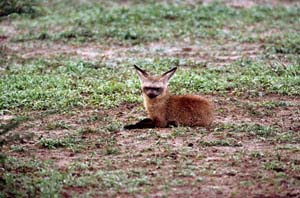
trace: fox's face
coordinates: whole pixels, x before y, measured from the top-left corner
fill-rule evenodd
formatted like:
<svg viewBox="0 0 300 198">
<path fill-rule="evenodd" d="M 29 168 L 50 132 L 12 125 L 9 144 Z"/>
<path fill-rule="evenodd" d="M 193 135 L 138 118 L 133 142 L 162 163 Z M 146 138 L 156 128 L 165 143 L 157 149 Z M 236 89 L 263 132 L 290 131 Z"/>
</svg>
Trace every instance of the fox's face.
<svg viewBox="0 0 300 198">
<path fill-rule="evenodd" d="M 150 75 L 145 71 L 139 68 L 138 66 L 134 65 L 135 68 L 139 76 L 139 78 L 141 82 L 141 86 L 143 94 L 147 96 L 148 98 L 153 99 L 158 98 L 165 95 L 168 87 L 168 84 L 169 80 L 175 72 L 177 68 L 176 67 L 166 72 L 160 76 L 152 76 Z"/>
</svg>

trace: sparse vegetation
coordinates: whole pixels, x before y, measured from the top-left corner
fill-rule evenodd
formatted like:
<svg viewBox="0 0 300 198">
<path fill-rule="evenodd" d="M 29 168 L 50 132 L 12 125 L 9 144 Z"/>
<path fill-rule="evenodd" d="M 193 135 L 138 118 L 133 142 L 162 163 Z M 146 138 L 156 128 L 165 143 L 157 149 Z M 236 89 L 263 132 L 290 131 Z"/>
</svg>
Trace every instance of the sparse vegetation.
<svg viewBox="0 0 300 198">
<path fill-rule="evenodd" d="M 242 146 L 242 144 L 238 142 L 234 139 L 231 139 L 227 140 L 221 140 L 205 141 L 200 141 L 197 143 L 201 146 L 207 147 L 214 146 L 224 146 L 237 147 Z"/>
<path fill-rule="evenodd" d="M 49 123 L 46 125 L 46 129 L 49 130 L 63 129 L 67 129 L 71 128 L 67 125 L 65 124 L 67 123 L 62 122 L 59 122 L 55 123 Z"/>
<path fill-rule="evenodd" d="M 197 1 L 91 1 L 37 1 L 33 0 L 11 1 L 0 1 L 0 197 L 196 197 L 203 195 L 211 197 L 299 197 L 300 175 L 299 149 L 300 139 L 300 64 L 299 48 L 300 44 L 300 4 L 295 1 L 225 1 L 201 3 Z M 164 129 L 124 130 L 123 125 L 145 118 L 146 114 L 142 104 L 139 81 L 132 68 L 134 63 L 158 75 L 176 65 L 179 69 L 169 84 L 172 93 L 181 94 L 192 93 L 205 95 L 215 103 L 215 120 L 211 128 L 189 127 L 176 127 Z"/>
<path fill-rule="evenodd" d="M 39 142 L 40 145 L 45 148 L 51 149 L 55 149 L 61 147 L 68 147 L 70 148 L 76 146 L 80 143 L 81 140 L 75 137 L 66 137 L 64 138 L 50 139 L 42 138 Z"/>
<path fill-rule="evenodd" d="M 41 12 L 41 8 L 39 5 L 37 0 L 2 0 L 0 3 L 0 17 L 7 16 L 11 14 L 26 14 L 30 16 L 34 16 L 38 15 L 39 12 Z"/>
</svg>

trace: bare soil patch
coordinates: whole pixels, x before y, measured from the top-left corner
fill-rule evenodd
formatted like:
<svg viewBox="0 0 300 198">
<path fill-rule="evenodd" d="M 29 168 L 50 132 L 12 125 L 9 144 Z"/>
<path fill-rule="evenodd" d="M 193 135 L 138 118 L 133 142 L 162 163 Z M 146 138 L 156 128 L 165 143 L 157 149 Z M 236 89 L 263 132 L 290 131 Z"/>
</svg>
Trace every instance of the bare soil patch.
<svg viewBox="0 0 300 198">
<path fill-rule="evenodd" d="M 156 42 L 135 46 L 109 46 L 93 43 L 78 45 L 74 45 L 58 43 L 54 43 L 48 44 L 43 42 L 35 41 L 36 42 L 19 43 L 4 45 L 7 49 L 6 51 L 9 55 L 13 55 L 26 60 L 36 57 L 50 58 L 61 57 L 63 56 L 77 58 L 90 61 L 99 61 L 104 62 L 108 65 L 112 66 L 116 66 L 120 63 L 132 59 L 152 59 L 161 57 L 168 58 L 173 58 L 175 57 L 183 60 L 188 58 L 191 63 L 207 66 L 211 65 L 214 66 L 223 66 L 228 65 L 240 59 L 254 59 L 262 56 L 263 51 L 259 44 L 251 43 L 243 43 L 243 44 L 232 42 L 222 45 L 222 47 L 217 47 L 206 41 L 200 44 L 193 44 L 183 41 L 170 44 L 165 42 Z M 179 65 L 182 66 L 186 66 L 190 64 L 180 60 Z"/>
<path fill-rule="evenodd" d="M 54 166 L 60 170 L 64 170 L 79 162 L 90 162 L 89 171 L 106 170 L 134 170 L 141 169 L 157 184 L 151 187 L 151 196 L 156 197 L 166 196 L 164 189 L 165 181 L 177 181 L 180 185 L 168 184 L 170 189 L 167 194 L 168 196 L 185 197 L 208 197 L 220 196 L 229 197 L 234 194 L 252 197 L 274 197 L 298 196 L 297 186 L 299 170 L 293 170 L 289 168 L 289 164 L 299 164 L 300 150 L 287 149 L 277 150 L 281 145 L 270 142 L 247 133 L 240 133 L 232 134 L 225 131 L 214 132 L 214 127 L 223 124 L 253 123 L 280 127 L 283 130 L 295 130 L 295 133 L 299 133 L 298 126 L 299 98 L 275 95 L 253 99 L 212 97 L 216 104 L 216 118 L 215 125 L 210 132 L 200 128 L 192 129 L 178 136 L 174 135 L 174 129 L 158 129 L 125 131 L 121 129 L 112 130 L 108 135 L 115 138 L 116 142 L 115 147 L 119 149 L 117 154 L 108 154 L 103 152 L 104 147 L 100 144 L 97 145 L 97 141 L 104 137 L 101 132 L 81 134 L 83 149 L 75 150 L 69 148 L 47 149 L 37 143 L 41 137 L 60 139 L 79 128 L 100 128 L 110 124 L 110 121 L 97 120 L 93 121 L 87 121 L 94 117 L 103 117 L 108 115 L 125 124 L 128 120 L 128 116 L 143 117 L 145 113 L 136 109 L 140 109 L 141 104 L 131 105 L 125 104 L 117 108 L 109 110 L 99 110 L 81 109 L 67 114 L 43 116 L 38 112 L 33 112 L 31 121 L 22 124 L 8 133 L 7 137 L 12 137 L 12 134 L 24 134 L 34 131 L 34 138 L 30 140 L 17 140 L 7 139 L 8 143 L 3 149 L 4 153 L 21 158 L 34 157 L 41 160 L 52 160 Z M 248 104 L 261 104 L 267 101 L 286 101 L 296 106 L 288 107 L 274 107 L 270 115 L 266 115 L 266 108 L 259 106 L 254 109 L 261 114 L 252 114 L 253 109 L 248 108 Z M 216 146 L 204 146 L 199 143 L 203 141 L 210 142 L 234 139 L 240 145 Z M 68 197 L 75 193 L 85 192 L 85 190 L 77 187 L 68 187 L 63 190 L 62 196 Z M 58 122 L 63 123 L 70 128 L 49 130 L 49 124 Z M 13 151 L 10 146 L 16 143 L 25 148 L 27 152 L 21 153 Z M 120 112 L 135 112 L 134 115 L 124 114 Z M 298 144 L 291 144 L 292 148 L 299 148 Z M 274 167 L 272 165 L 273 161 L 280 164 Z M 277 174 L 282 173 L 286 177 L 282 177 Z M 121 193 L 120 197 L 129 196 Z M 2 120 L 8 118 L 2 116 Z M 110 161 L 109 165 L 104 161 Z"/>
</svg>

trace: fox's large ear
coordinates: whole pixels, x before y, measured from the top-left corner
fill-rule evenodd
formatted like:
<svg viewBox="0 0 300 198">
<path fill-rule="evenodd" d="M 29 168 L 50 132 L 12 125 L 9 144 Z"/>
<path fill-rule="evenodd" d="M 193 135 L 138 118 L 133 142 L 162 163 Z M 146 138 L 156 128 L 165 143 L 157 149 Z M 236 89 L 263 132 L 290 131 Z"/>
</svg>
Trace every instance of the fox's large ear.
<svg viewBox="0 0 300 198">
<path fill-rule="evenodd" d="M 136 68 L 137 74 L 138 74 L 141 81 L 142 81 L 148 77 L 148 73 L 140 68 L 136 65 L 134 65 L 135 70 Z"/>
<path fill-rule="evenodd" d="M 163 74 L 161 74 L 163 75 L 159 78 L 166 83 L 168 82 L 171 77 L 172 77 L 175 72 L 177 68 L 177 67 L 173 68 L 172 69 L 168 71 Z"/>
</svg>

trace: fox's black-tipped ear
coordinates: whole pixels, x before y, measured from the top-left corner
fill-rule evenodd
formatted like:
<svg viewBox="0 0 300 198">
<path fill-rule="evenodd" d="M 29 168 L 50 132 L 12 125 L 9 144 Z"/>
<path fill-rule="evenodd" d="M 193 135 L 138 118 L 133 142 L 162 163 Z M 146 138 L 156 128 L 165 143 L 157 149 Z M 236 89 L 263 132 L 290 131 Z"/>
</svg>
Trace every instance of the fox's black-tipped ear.
<svg viewBox="0 0 300 198">
<path fill-rule="evenodd" d="M 161 78 L 164 82 L 168 82 L 171 77 L 173 76 L 177 69 L 177 67 L 176 67 L 172 68 L 172 69 L 168 71 L 163 74 L 162 74 Z"/>
<path fill-rule="evenodd" d="M 136 68 L 137 73 L 139 76 L 141 80 L 142 80 L 148 77 L 148 73 L 144 70 L 143 70 L 136 65 L 134 65 L 135 70 Z"/>
</svg>

